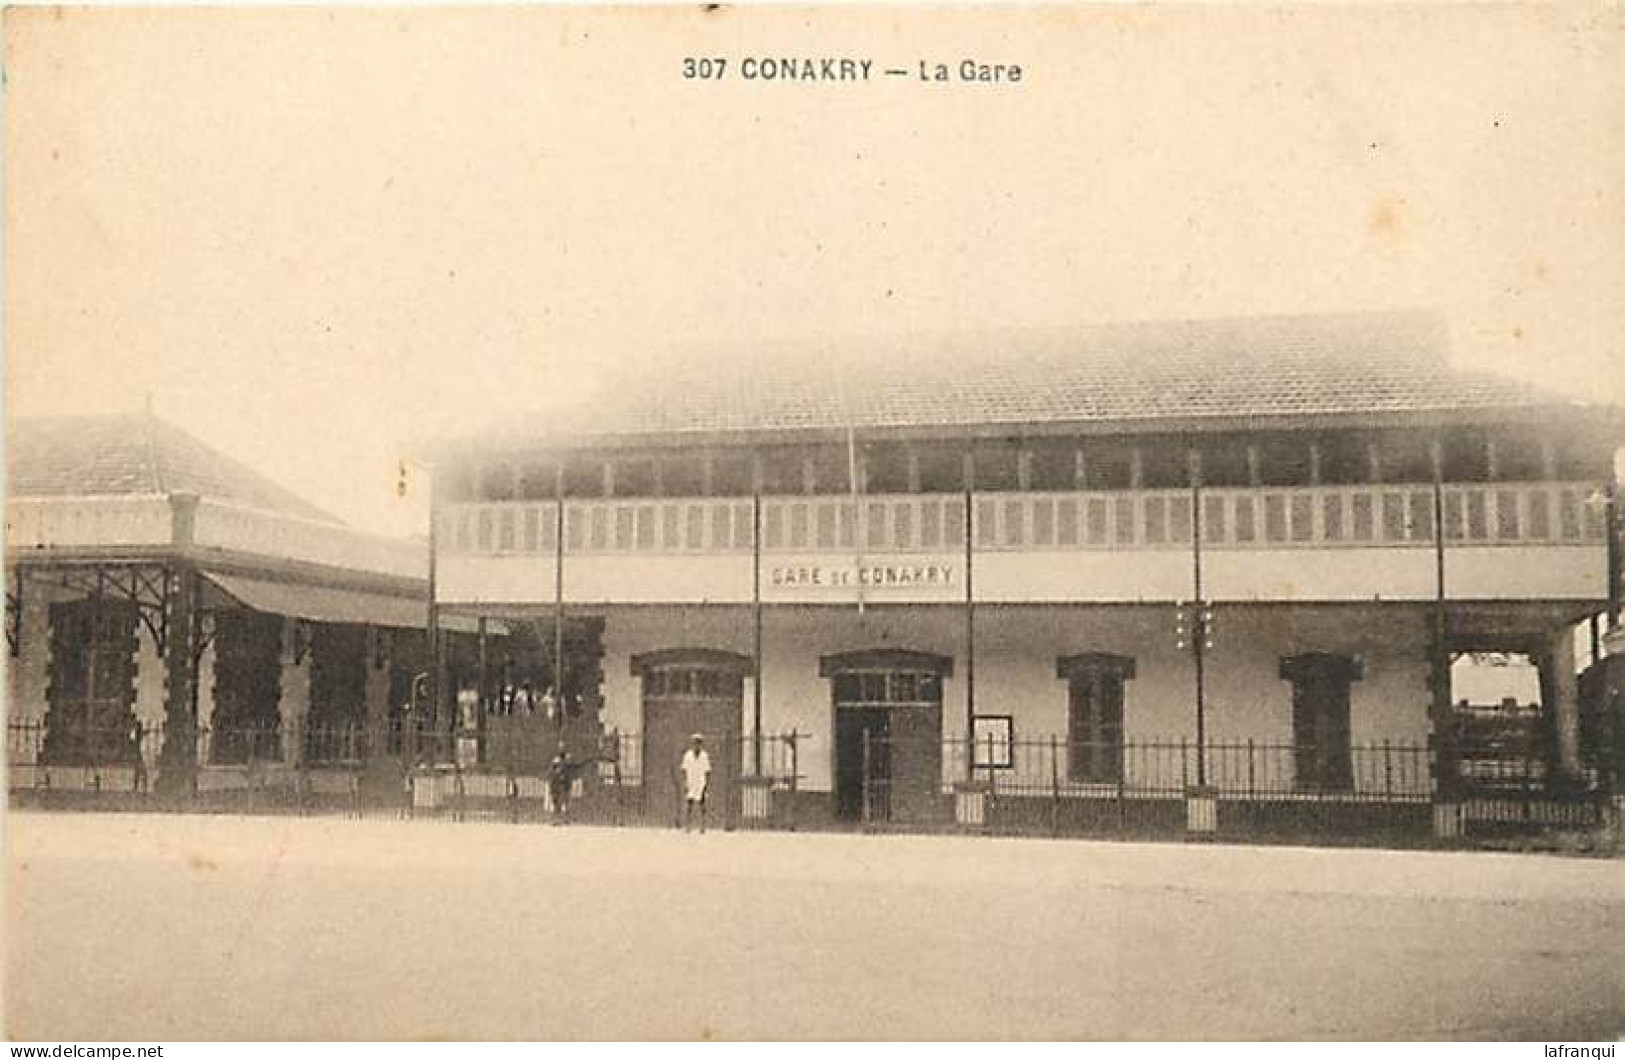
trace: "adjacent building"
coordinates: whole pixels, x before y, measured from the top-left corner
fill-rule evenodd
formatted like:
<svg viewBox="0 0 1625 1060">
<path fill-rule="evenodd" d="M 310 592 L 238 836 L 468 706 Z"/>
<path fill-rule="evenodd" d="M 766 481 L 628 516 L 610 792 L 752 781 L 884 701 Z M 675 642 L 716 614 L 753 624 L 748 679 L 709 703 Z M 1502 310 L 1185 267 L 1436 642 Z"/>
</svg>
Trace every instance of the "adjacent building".
<svg viewBox="0 0 1625 1060">
<path fill-rule="evenodd" d="M 6 613 L 9 776 L 13 791 L 193 792 L 302 782 L 353 791 L 370 764 L 395 760 L 394 791 L 400 792 L 403 719 L 416 677 L 428 672 L 426 550 L 421 543 L 363 535 L 162 419 L 148 414 L 18 420 L 7 424 Z"/>
</svg>

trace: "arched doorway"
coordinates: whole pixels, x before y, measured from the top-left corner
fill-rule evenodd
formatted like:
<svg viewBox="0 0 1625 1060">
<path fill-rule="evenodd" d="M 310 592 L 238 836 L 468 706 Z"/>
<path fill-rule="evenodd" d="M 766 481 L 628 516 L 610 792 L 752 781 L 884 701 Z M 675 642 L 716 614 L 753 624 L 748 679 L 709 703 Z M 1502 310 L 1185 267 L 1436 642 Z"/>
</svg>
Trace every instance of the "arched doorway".
<svg viewBox="0 0 1625 1060">
<path fill-rule="evenodd" d="M 898 649 L 880 649 L 825 656 L 820 662 L 820 674 L 831 680 L 834 763 L 834 811 L 838 819 L 862 820 L 866 801 L 870 820 L 920 821 L 936 816 L 941 806 L 942 718 L 942 682 L 952 671 L 952 658 L 936 654 Z"/>
<path fill-rule="evenodd" d="M 751 659 L 733 653 L 709 649 L 672 649 L 634 655 L 631 660 L 632 673 L 642 679 L 642 772 L 647 812 L 657 821 L 676 821 L 681 811 L 680 785 L 677 777 L 680 759 L 694 733 L 702 734 L 712 767 L 707 799 L 708 812 L 715 822 L 727 822 L 741 765 L 743 677 L 752 670 Z"/>
</svg>

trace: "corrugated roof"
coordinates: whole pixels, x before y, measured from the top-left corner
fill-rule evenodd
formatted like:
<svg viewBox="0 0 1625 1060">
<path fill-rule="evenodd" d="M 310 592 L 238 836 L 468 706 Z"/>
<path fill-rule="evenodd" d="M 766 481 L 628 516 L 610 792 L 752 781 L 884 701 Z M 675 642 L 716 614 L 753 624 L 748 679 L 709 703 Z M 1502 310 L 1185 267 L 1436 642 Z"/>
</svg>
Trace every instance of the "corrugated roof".
<svg viewBox="0 0 1625 1060">
<path fill-rule="evenodd" d="M 610 438 L 862 428 L 984 427 L 1005 425 L 1256 419 L 1364 414 L 1487 411 L 1572 404 L 1528 384 L 1449 367 L 1445 329 L 1435 318 L 1420 314 L 1246 318 L 1131 323 L 1087 328 L 762 347 L 739 351 L 703 351 L 663 358 L 612 380 L 594 399 L 567 410 L 497 425 L 480 436 L 578 436 Z"/>
<path fill-rule="evenodd" d="M 8 422 L 6 444 L 7 494 L 14 497 L 32 497 L 191 493 L 252 508 L 334 523 L 337 519 L 246 466 L 211 447 L 174 425 L 149 414 L 112 414 L 19 419 Z"/>
</svg>

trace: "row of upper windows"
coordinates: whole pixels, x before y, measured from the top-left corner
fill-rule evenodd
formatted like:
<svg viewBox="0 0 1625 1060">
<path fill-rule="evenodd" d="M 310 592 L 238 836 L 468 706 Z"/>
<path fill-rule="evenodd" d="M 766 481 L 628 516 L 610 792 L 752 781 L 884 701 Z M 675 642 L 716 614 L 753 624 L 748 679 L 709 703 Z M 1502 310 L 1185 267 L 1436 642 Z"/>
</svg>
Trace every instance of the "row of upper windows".
<svg viewBox="0 0 1625 1060">
<path fill-rule="evenodd" d="M 837 702 L 852 705 L 941 703 L 942 699 L 941 676 L 935 672 L 904 669 L 876 669 L 872 670 L 843 671 L 833 675 L 833 690 Z M 700 666 L 685 665 L 649 668 L 643 675 L 643 693 L 646 698 L 716 698 L 739 700 L 742 694 L 742 675 L 735 670 Z"/>
<path fill-rule="evenodd" d="M 849 449 L 841 445 L 764 447 L 756 450 L 622 455 L 578 454 L 559 465 L 546 459 L 471 463 L 451 468 L 446 495 L 448 500 L 547 500 L 561 488 L 567 498 L 748 496 L 757 488 L 767 495 L 830 494 L 851 492 L 854 471 L 862 493 L 960 492 L 969 485 L 978 491 L 1167 489 L 1190 484 L 1194 462 L 1205 485 L 1220 487 L 1427 482 L 1433 478 L 1433 442 L 1437 437 L 1443 478 L 1450 482 L 1515 481 L 1599 481 L 1609 477 L 1611 454 L 1567 441 L 1552 441 L 1510 431 L 1457 430 L 1435 435 L 1420 431 L 1218 436 L 1195 443 L 1172 437 L 1137 442 L 1072 439 L 1019 440 L 979 444 L 971 451 L 945 444 L 867 443 Z"/>
</svg>

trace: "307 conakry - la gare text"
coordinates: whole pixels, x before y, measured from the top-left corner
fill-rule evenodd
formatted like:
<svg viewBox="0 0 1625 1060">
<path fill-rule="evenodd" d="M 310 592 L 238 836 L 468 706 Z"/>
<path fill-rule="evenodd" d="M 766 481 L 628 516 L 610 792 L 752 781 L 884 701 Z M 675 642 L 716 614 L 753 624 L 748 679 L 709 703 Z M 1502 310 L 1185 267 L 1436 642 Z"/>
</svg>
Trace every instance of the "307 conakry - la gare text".
<svg viewBox="0 0 1625 1060">
<path fill-rule="evenodd" d="M 738 74 L 743 80 L 797 82 L 867 82 L 884 76 L 909 78 L 929 82 L 1017 83 L 1024 79 L 1022 66 L 1012 63 L 989 63 L 970 58 L 948 63 L 921 59 L 912 64 L 893 66 L 877 65 L 873 59 L 844 57 L 784 57 L 748 56 L 737 63 Z M 728 78 L 733 63 L 725 56 L 701 57 L 684 57 L 682 68 L 683 78 L 694 80 L 723 80 Z"/>
</svg>

